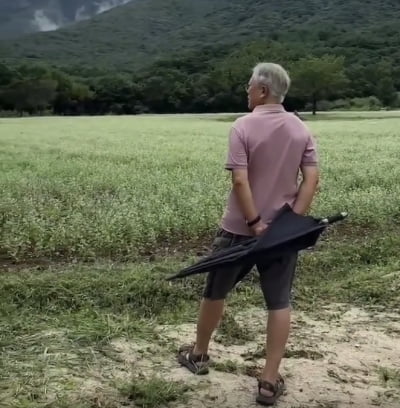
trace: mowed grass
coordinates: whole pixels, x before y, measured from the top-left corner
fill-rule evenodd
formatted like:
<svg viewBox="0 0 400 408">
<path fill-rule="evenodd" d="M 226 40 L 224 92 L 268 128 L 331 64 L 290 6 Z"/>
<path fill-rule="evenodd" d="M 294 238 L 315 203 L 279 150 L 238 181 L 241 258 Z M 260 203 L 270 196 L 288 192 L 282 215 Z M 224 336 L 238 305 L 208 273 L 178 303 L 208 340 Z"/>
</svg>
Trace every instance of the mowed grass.
<svg viewBox="0 0 400 408">
<path fill-rule="evenodd" d="M 156 367 L 152 378 L 142 377 L 115 350 L 112 342 L 122 338 L 134 343 L 148 342 L 150 349 L 148 357 L 170 358 L 175 349 L 155 329 L 161 324 L 194 323 L 205 276 L 169 283 L 164 278 L 194 261 L 198 250 L 211 239 L 223 210 L 231 182 L 224 166 L 230 122 L 217 120 L 220 116 L 164 116 L 81 118 L 45 118 L 0 120 L 0 238 L 1 262 L 4 272 L 0 277 L 0 407 L 77 407 L 81 408 L 134 406 L 159 407 L 186 401 L 187 387 L 158 377 Z M 399 225 L 400 169 L 399 117 L 378 118 L 375 112 L 371 118 L 344 119 L 332 116 L 307 123 L 316 135 L 320 151 L 322 171 L 321 189 L 312 209 L 314 215 L 329 215 L 338 211 L 349 211 L 348 221 L 332 227 L 314 250 L 301 255 L 294 295 L 294 307 L 316 314 L 326 302 L 344 302 L 364 307 L 400 309 Z M 263 306 L 262 295 L 251 275 L 229 297 L 227 319 L 221 327 L 220 337 L 229 344 L 246 342 L 246 330 L 234 321 L 235 311 L 254 306 Z M 20 263 L 18 270 L 11 263 Z"/>
</svg>

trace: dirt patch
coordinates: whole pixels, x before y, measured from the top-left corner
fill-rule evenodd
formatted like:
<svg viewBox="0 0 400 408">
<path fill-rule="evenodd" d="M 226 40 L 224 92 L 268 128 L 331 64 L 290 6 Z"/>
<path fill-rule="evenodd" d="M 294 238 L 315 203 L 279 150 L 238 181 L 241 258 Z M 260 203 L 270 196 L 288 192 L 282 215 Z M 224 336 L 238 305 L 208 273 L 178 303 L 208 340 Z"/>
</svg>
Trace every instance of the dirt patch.
<svg viewBox="0 0 400 408">
<path fill-rule="evenodd" d="M 373 407 L 398 408 L 400 403 L 400 389 L 395 381 L 383 381 L 382 372 L 395 374 L 400 373 L 400 338 L 396 331 L 400 329 L 399 314 L 370 313 L 354 308 L 346 310 L 342 305 L 336 305 L 321 312 L 319 317 L 312 317 L 300 312 L 294 312 L 292 330 L 281 372 L 286 379 L 287 392 L 278 405 L 283 408 L 292 408 L 317 407 L 322 408 Z M 244 324 L 251 329 L 252 339 L 243 344 L 232 344 L 228 346 L 214 340 L 211 345 L 210 351 L 214 364 L 209 375 L 197 377 L 188 372 L 176 363 L 173 350 L 178 348 L 180 344 L 194 341 L 195 324 L 188 324 L 177 326 L 163 326 L 158 328 L 160 336 L 172 345 L 167 354 L 164 347 L 149 348 L 149 343 L 133 343 L 121 340 L 113 343 L 115 349 L 123 360 L 135 371 L 150 376 L 158 375 L 171 381 L 184 382 L 194 387 L 190 400 L 190 407 L 248 407 L 255 406 L 256 378 L 263 366 L 265 311 L 258 309 L 250 309 L 235 317 L 239 324 Z"/>
<path fill-rule="evenodd" d="M 191 236 L 185 237 L 180 236 L 179 240 L 160 237 L 157 245 L 152 244 L 140 249 L 136 254 L 129 253 L 125 256 L 118 256 L 110 257 L 99 254 L 94 258 L 80 258 L 59 252 L 55 254 L 44 257 L 32 255 L 32 257 L 25 257 L 18 259 L 7 253 L 0 252 L 0 272 L 5 273 L 14 273 L 29 269 L 36 272 L 45 271 L 50 269 L 57 270 L 64 270 L 72 264 L 77 264 L 85 266 L 90 266 L 94 264 L 106 264 L 110 262 L 123 265 L 127 262 L 147 262 L 154 263 L 162 261 L 166 258 L 172 257 L 180 259 L 185 259 L 192 256 L 202 257 L 210 254 L 211 246 L 215 231 L 211 231 L 203 234 L 195 239 Z"/>
</svg>

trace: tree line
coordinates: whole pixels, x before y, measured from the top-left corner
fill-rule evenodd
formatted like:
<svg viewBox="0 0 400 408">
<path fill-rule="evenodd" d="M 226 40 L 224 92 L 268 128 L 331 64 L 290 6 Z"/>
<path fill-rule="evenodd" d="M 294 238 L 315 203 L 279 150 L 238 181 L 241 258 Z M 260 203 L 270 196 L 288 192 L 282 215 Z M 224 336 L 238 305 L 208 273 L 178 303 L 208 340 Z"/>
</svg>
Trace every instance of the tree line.
<svg viewBox="0 0 400 408">
<path fill-rule="evenodd" d="M 399 107 L 400 73 L 390 60 L 371 60 L 370 64 L 347 63 L 345 58 L 334 54 L 310 55 L 303 56 L 300 50 L 286 50 L 282 44 L 274 44 L 265 49 L 265 44 L 255 43 L 229 53 L 220 52 L 216 49 L 207 53 L 196 52 L 159 61 L 140 71 L 114 71 L 93 67 L 56 67 L 43 63 L 24 63 L 19 65 L 0 63 L 0 111 L 17 114 L 94 115 L 117 114 L 242 112 L 247 110 L 245 87 L 254 64 L 267 58 L 283 64 L 292 76 L 292 87 L 285 103 L 288 110 L 322 110 L 339 108 L 344 109 L 378 109 L 384 107 Z"/>
</svg>

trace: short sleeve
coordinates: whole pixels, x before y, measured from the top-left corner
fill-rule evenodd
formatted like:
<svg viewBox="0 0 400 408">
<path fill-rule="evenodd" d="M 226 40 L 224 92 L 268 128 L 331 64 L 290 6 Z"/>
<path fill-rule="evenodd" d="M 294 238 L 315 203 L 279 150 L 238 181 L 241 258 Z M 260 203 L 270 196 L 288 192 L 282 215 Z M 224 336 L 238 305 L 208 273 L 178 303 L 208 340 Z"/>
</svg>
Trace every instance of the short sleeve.
<svg viewBox="0 0 400 408">
<path fill-rule="evenodd" d="M 225 169 L 230 170 L 243 168 L 247 168 L 248 164 L 248 153 L 246 143 L 244 138 L 242 134 L 233 126 L 229 134 L 228 152 L 225 167 Z"/>
<path fill-rule="evenodd" d="M 318 156 L 316 142 L 314 137 L 310 134 L 304 151 L 303 154 L 301 165 L 304 166 L 317 166 L 318 164 Z"/>
</svg>

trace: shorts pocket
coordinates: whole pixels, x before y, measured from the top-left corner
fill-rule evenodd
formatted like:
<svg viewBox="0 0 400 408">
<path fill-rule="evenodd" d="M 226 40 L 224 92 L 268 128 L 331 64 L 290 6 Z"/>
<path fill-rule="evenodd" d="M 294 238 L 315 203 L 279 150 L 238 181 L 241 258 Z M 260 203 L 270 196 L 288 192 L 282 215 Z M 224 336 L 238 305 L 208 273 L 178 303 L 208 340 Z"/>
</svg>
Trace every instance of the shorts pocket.
<svg viewBox="0 0 400 408">
<path fill-rule="evenodd" d="M 233 237 L 232 235 L 222 230 L 219 230 L 216 236 L 213 241 L 212 246 L 212 250 L 215 251 L 222 249 L 228 248 L 232 245 Z"/>
</svg>

